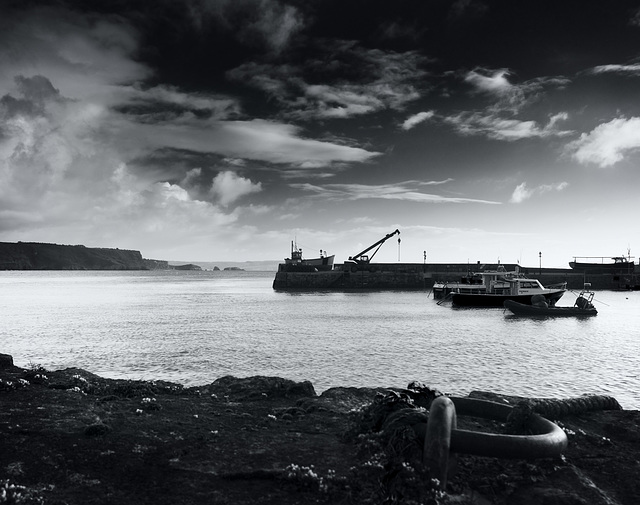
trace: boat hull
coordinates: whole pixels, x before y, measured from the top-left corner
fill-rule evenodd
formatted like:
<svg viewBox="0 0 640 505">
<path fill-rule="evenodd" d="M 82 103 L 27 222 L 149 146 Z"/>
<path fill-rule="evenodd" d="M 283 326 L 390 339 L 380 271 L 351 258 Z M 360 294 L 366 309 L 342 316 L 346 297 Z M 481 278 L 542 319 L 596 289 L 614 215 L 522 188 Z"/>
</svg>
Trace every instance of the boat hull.
<svg viewBox="0 0 640 505">
<path fill-rule="evenodd" d="M 563 296 L 565 290 L 559 290 L 546 293 L 541 293 L 521 295 L 484 294 L 454 293 L 452 296 L 452 303 L 457 306 L 466 307 L 503 307 L 505 302 L 508 300 L 531 306 L 532 302 L 532 297 L 540 294 L 544 296 L 548 304 L 552 306 Z"/>
<path fill-rule="evenodd" d="M 592 316 L 597 315 L 597 309 L 594 307 L 585 308 L 585 309 L 578 307 L 544 307 L 524 304 L 509 300 L 504 301 L 504 307 L 509 310 L 514 314 L 520 316 L 533 316 L 556 317 L 573 317 Z"/>
<path fill-rule="evenodd" d="M 591 263 L 571 261 L 569 265 L 571 269 L 587 273 L 614 273 L 635 272 L 635 266 L 633 262 L 602 263 Z"/>
<path fill-rule="evenodd" d="M 286 259 L 284 264 L 279 264 L 279 271 L 300 272 L 329 271 L 333 269 L 333 266 L 335 255 L 334 255 L 317 258 L 294 260 L 290 259 Z"/>
</svg>

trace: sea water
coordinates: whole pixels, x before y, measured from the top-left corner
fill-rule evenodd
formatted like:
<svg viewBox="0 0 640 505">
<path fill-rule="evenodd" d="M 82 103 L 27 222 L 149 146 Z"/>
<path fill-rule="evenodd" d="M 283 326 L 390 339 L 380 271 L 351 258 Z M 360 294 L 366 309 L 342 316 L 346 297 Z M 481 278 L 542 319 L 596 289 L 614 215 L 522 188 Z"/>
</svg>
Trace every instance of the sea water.
<svg viewBox="0 0 640 505">
<path fill-rule="evenodd" d="M 188 386 L 205 385 L 227 374 L 241 377 L 263 375 L 311 381 L 318 393 L 335 386 L 376 387 L 405 387 L 413 380 L 447 393 L 464 394 L 477 390 L 536 397 L 573 397 L 585 394 L 613 395 L 626 409 L 640 409 L 640 292 L 596 292 L 597 317 L 529 319 L 511 316 L 502 309 L 463 309 L 437 303 L 427 292 L 281 292 L 271 289 L 275 272 L 212 271 L 94 272 L 0 272 L 0 353 L 13 355 L 15 364 L 22 367 L 39 365 L 50 370 L 78 367 L 105 377 L 172 381 Z M 558 305 L 573 305 L 577 293 L 567 292 Z"/>
</svg>

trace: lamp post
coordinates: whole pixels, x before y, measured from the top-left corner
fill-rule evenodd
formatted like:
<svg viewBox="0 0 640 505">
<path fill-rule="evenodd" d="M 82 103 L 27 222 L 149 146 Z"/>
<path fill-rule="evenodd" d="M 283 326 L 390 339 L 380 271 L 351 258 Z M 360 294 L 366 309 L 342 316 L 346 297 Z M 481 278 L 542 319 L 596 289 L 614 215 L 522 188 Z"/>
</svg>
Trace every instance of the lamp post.
<svg viewBox="0 0 640 505">
<path fill-rule="evenodd" d="M 539 273 L 541 276 L 541 258 L 542 254 L 543 253 L 539 252 Z"/>
</svg>

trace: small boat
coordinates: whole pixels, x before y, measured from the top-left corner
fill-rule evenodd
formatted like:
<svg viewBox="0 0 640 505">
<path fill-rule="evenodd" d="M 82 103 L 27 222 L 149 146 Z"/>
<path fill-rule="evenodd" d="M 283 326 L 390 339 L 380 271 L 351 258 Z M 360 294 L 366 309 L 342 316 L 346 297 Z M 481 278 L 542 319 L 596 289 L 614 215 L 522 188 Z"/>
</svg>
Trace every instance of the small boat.
<svg viewBox="0 0 640 505">
<path fill-rule="evenodd" d="M 512 300 L 505 300 L 503 306 L 517 316 L 567 317 L 597 316 L 597 310 L 593 304 L 594 292 L 589 290 L 590 284 L 586 283 L 584 288 L 576 299 L 574 306 L 570 307 L 549 306 L 544 299 L 535 297 L 531 305 L 519 303 Z"/>
<path fill-rule="evenodd" d="M 285 263 L 279 265 L 279 271 L 298 271 L 302 272 L 325 271 L 329 271 L 333 269 L 333 266 L 335 255 L 328 256 L 325 251 L 320 251 L 320 257 L 308 259 L 303 258 L 302 249 L 297 247 L 296 243 L 292 240 L 291 245 L 291 258 L 285 258 Z"/>
<path fill-rule="evenodd" d="M 509 300 L 531 306 L 533 296 L 542 295 L 548 305 L 553 306 L 563 295 L 566 290 L 566 282 L 557 285 L 545 287 L 536 279 L 526 277 L 519 273 L 519 268 L 512 272 L 507 272 L 502 266 L 496 270 L 483 272 L 472 275 L 464 282 L 449 284 L 443 287 L 446 293 L 445 299 L 450 297 L 453 304 L 457 306 L 470 307 L 502 307 L 505 301 Z"/>
</svg>

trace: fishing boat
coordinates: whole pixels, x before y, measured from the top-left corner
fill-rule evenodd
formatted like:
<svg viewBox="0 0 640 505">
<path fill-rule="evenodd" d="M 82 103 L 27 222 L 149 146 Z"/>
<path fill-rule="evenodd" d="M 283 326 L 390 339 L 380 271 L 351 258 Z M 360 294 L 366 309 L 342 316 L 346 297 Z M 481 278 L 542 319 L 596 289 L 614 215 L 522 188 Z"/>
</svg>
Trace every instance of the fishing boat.
<svg viewBox="0 0 640 505">
<path fill-rule="evenodd" d="M 302 249 L 298 247 L 296 243 L 292 240 L 291 245 L 291 257 L 284 260 L 286 262 L 279 265 L 279 271 L 297 271 L 304 272 L 325 271 L 329 271 L 333 269 L 334 255 L 327 256 L 326 251 L 320 251 L 320 256 L 316 258 L 311 258 L 309 259 L 303 258 L 303 253 Z"/>
<path fill-rule="evenodd" d="M 505 300 L 503 306 L 517 316 L 561 317 L 576 317 L 593 316 L 597 315 L 597 310 L 593 304 L 594 292 L 590 290 L 590 284 L 585 282 L 585 286 L 578 296 L 573 306 L 568 307 L 549 306 L 543 297 L 538 298 L 539 294 L 533 297 L 531 305 L 524 304 L 511 300 Z"/>
<path fill-rule="evenodd" d="M 457 283 L 448 283 L 440 289 L 446 292 L 445 299 L 450 298 L 454 305 L 464 307 L 502 307 L 506 300 L 518 302 L 522 304 L 531 305 L 533 296 L 542 295 L 548 305 L 553 306 L 563 295 L 566 290 L 566 282 L 551 286 L 545 287 L 537 279 L 529 278 L 521 274 L 518 268 L 514 271 L 508 272 L 502 266 L 496 270 L 483 272 L 472 275 L 465 281 Z"/>
<path fill-rule="evenodd" d="M 635 268 L 634 262 L 631 256 L 615 256 L 613 257 L 574 257 L 573 261 L 569 262 L 569 266 L 574 270 L 589 273 L 633 273 Z"/>
</svg>

